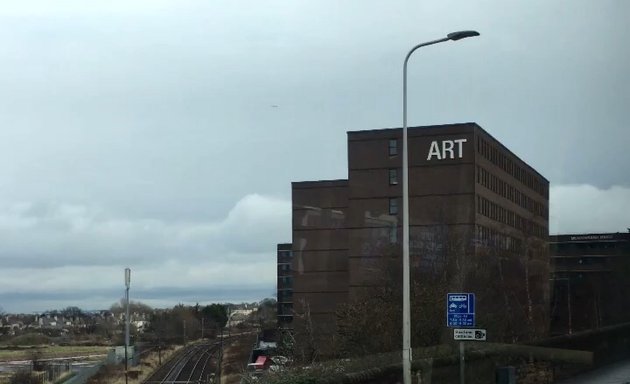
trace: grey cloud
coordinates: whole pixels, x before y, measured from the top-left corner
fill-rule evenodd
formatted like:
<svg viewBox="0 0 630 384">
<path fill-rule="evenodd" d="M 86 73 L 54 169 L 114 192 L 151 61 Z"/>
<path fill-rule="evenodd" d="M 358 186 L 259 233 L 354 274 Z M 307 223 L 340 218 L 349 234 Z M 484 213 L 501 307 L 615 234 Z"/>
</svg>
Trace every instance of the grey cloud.
<svg viewBox="0 0 630 384">
<path fill-rule="evenodd" d="M 0 302 L 4 311 L 11 313 L 42 311 L 50 309 L 60 309 L 72 305 L 87 310 L 107 309 L 125 295 L 121 289 L 96 290 L 83 289 L 75 292 L 44 292 L 24 293 L 18 292 L 0 293 Z M 208 289 L 182 289 L 167 287 L 163 287 L 159 289 L 143 290 L 131 290 L 133 300 L 140 301 L 157 308 L 169 307 L 179 303 L 190 305 L 197 303 L 204 304 L 215 302 L 256 302 L 272 294 L 274 286 L 262 284 L 258 286 L 244 288 L 236 286 Z"/>
<path fill-rule="evenodd" d="M 591 185 L 568 185 L 552 187 L 550 191 L 550 234 L 621 232 L 627 232 L 630 227 L 630 213 L 628 209 L 630 201 L 630 187 L 622 186 L 615 186 L 605 189 L 601 189 Z"/>
<path fill-rule="evenodd" d="M 479 29 L 481 37 L 428 48 L 414 55 L 409 68 L 409 124 L 414 125 L 476 121 L 550 180 L 552 186 L 587 184 L 601 192 L 582 196 L 590 199 L 630 185 L 627 123 L 630 119 L 630 46 L 626 41 L 630 3 L 612 0 L 598 1 L 581 0 L 510 2 L 492 1 L 386 2 L 367 0 L 359 2 L 231 1 L 119 1 L 91 3 L 75 0 L 54 3 L 28 0 L 10 3 L 0 9 L 0 199 L 0 256 L 7 267 L 56 269 L 63 265 L 121 267 L 128 261 L 147 268 L 157 257 L 164 266 L 167 262 L 195 263 L 222 258 L 245 264 L 259 258 L 269 258 L 276 242 L 290 241 L 290 181 L 347 178 L 346 131 L 401 126 L 401 67 L 405 52 L 415 44 L 458 29 Z M 556 211 L 558 230 L 581 229 L 590 218 L 576 216 L 568 205 Z M 605 211 L 616 224 L 619 212 Z M 613 200 L 626 207 L 628 200 L 623 196 Z M 272 270 L 265 270 L 263 279 L 271 279 Z"/>
<path fill-rule="evenodd" d="M 40 203 L 34 204 L 23 203 L 0 210 L 0 259 L 6 267 L 31 266 L 41 268 L 50 268 L 64 266 L 78 266 L 122 264 L 131 262 L 138 265 L 155 263 L 170 258 L 191 262 L 198 260 L 218 260 L 228 255 L 235 261 L 255 260 L 262 250 L 273 250 L 273 245 L 267 242 L 274 237 L 281 239 L 290 237 L 290 203 L 283 200 L 257 195 L 248 195 L 239 201 L 223 221 L 209 222 L 168 222 L 151 219 L 141 220 L 113 217 L 103 209 L 85 206 Z"/>
</svg>

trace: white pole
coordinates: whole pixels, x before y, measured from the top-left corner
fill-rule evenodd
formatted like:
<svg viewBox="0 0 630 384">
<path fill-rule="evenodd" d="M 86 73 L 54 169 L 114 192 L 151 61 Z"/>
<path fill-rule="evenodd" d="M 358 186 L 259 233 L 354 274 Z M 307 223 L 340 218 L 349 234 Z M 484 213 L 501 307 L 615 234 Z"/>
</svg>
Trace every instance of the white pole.
<svg viewBox="0 0 630 384">
<path fill-rule="evenodd" d="M 447 37 L 419 44 L 412 48 L 405 57 L 403 68 L 403 150 L 402 167 L 403 221 L 403 333 L 402 357 L 403 371 L 403 380 L 404 384 L 411 384 L 411 365 L 412 355 L 410 333 L 410 270 L 409 249 L 410 245 L 409 232 L 409 207 L 408 156 L 407 117 L 407 67 L 408 61 L 412 53 L 419 48 L 451 40 L 455 41 L 467 37 L 478 36 L 479 33 L 472 31 L 459 31 L 461 32 L 450 33 Z"/>
<path fill-rule="evenodd" d="M 403 367 L 403 380 L 404 384 L 411 384 L 411 363 L 412 357 L 410 327 L 410 284 L 409 229 L 409 194 L 408 171 L 408 148 L 407 125 L 407 66 L 409 58 L 414 51 L 420 47 L 437 43 L 449 40 L 447 37 L 439 40 L 426 43 L 420 44 L 411 49 L 405 58 L 403 68 L 403 144 L 402 165 L 403 223 L 403 331 L 402 361 Z"/>
</svg>

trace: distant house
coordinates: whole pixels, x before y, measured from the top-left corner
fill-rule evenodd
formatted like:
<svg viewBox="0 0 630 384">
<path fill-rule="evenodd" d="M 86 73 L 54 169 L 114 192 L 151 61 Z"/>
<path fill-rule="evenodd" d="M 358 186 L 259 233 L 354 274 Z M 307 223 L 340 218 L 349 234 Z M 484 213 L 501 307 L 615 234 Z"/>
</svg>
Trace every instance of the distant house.
<svg viewBox="0 0 630 384">
<path fill-rule="evenodd" d="M 138 320 L 130 322 L 132 323 L 139 333 L 143 333 L 147 328 L 149 324 L 149 322 L 145 320 Z"/>
</svg>

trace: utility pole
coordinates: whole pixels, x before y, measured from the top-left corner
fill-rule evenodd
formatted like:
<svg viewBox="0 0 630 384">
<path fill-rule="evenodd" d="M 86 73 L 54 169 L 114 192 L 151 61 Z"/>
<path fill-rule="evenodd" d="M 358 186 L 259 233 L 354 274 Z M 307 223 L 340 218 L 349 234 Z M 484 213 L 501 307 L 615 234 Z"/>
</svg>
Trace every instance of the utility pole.
<svg viewBox="0 0 630 384">
<path fill-rule="evenodd" d="M 204 322 L 205 318 L 203 317 L 202 316 L 201 323 L 201 338 L 203 341 L 204 337 Z"/>
<path fill-rule="evenodd" d="M 183 343 L 185 347 L 186 344 L 186 320 L 183 320 Z"/>
<path fill-rule="evenodd" d="M 221 379 L 221 369 L 223 353 L 223 327 L 220 327 L 220 351 L 217 363 L 217 368 L 216 377 L 218 381 L 219 383 Z"/>
<path fill-rule="evenodd" d="M 129 326 L 130 322 L 129 313 L 129 296 L 130 282 L 131 272 L 130 268 L 126 268 L 125 271 L 126 300 L 126 304 L 125 327 L 125 384 L 128 384 L 128 350 L 130 341 L 129 334 Z"/>
<path fill-rule="evenodd" d="M 228 323 L 227 321 L 228 329 L 228 337 L 231 337 L 231 326 L 230 328 L 231 322 L 231 308 L 228 304 Z"/>
</svg>

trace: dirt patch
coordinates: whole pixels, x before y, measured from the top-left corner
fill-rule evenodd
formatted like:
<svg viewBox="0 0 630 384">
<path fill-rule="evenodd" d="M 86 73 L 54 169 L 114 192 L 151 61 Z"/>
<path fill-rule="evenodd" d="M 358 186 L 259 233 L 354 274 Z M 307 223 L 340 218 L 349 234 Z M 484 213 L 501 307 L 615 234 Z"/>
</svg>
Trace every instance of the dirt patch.
<svg viewBox="0 0 630 384">
<path fill-rule="evenodd" d="M 243 335 L 236 338 L 228 345 L 224 346 L 224 351 L 221 370 L 221 384 L 239 384 L 241 379 L 241 375 L 245 370 L 253 346 L 256 341 L 256 336 L 253 332 L 252 334 Z"/>
<path fill-rule="evenodd" d="M 134 367 L 129 367 L 129 371 L 128 384 L 136 384 L 140 383 L 144 380 L 159 367 L 160 355 L 157 350 L 152 350 L 142 356 L 138 365 Z M 125 384 L 125 378 L 124 365 L 111 365 L 105 366 L 93 377 L 88 382 L 88 384 Z M 161 350 L 161 362 L 163 363 L 177 350 L 181 348 L 181 346 L 175 347 L 167 347 Z"/>
</svg>

